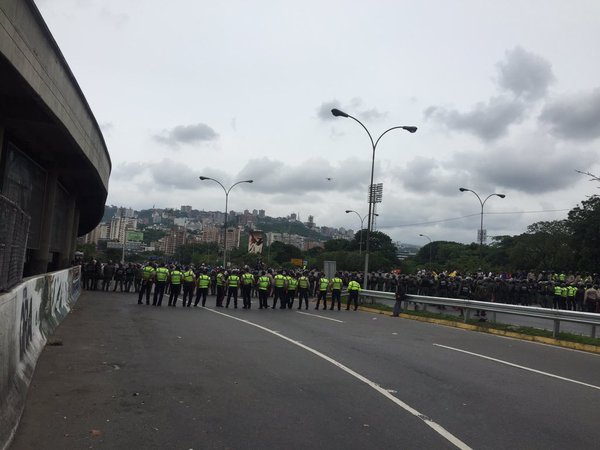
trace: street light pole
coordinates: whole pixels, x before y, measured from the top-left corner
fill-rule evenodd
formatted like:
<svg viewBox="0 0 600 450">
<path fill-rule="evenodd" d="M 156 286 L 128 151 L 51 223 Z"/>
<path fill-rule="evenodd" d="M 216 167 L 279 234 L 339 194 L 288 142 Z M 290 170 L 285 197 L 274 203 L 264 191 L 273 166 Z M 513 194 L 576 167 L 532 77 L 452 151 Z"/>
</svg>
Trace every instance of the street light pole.
<svg viewBox="0 0 600 450">
<path fill-rule="evenodd" d="M 419 234 L 419 236 L 427 238 L 429 241 L 429 262 L 430 268 L 431 270 L 432 258 L 432 241 L 430 237 L 424 234 Z"/>
<path fill-rule="evenodd" d="M 223 241 L 224 245 L 223 262 L 223 268 L 226 269 L 227 255 L 227 230 L 228 208 L 228 197 L 231 190 L 236 186 L 242 183 L 253 183 L 253 180 L 242 180 L 237 182 L 232 185 L 227 190 L 221 182 L 213 178 L 201 176 L 199 178 L 201 181 L 210 180 L 214 181 L 221 186 L 225 193 L 225 199 L 226 197 L 225 205 L 224 228 L 224 236 Z"/>
<path fill-rule="evenodd" d="M 374 168 L 375 156 L 376 148 L 381 138 L 390 131 L 397 129 L 402 129 L 411 133 L 415 133 L 417 131 L 417 127 L 413 126 L 397 126 L 390 128 L 385 131 L 374 141 L 369 131 L 361 121 L 354 117 L 338 109 L 335 108 L 331 110 L 333 116 L 338 117 L 350 118 L 357 122 L 366 132 L 370 140 L 372 147 L 372 155 L 370 179 L 368 201 L 369 199 L 367 233 L 366 240 L 365 259 L 363 283 L 363 289 L 367 289 L 368 274 L 370 247 L 370 235 L 372 219 L 373 203 L 373 190 Z"/>
<path fill-rule="evenodd" d="M 364 227 L 364 220 L 366 219 L 367 215 L 366 215 L 362 217 L 360 215 L 357 211 L 353 210 L 348 210 L 344 211 L 347 213 L 351 213 L 351 212 L 355 213 L 358 217 L 361 223 L 360 237 L 359 244 L 359 255 L 363 254 L 362 253 L 362 231 Z M 379 214 L 375 213 L 372 214 L 375 216 L 379 216 Z"/>
<path fill-rule="evenodd" d="M 460 187 L 459 190 L 461 192 L 465 192 L 467 191 L 473 193 L 477 198 L 481 206 L 480 219 L 479 245 L 480 253 L 480 260 L 482 260 L 483 236 L 483 222 L 484 206 L 488 199 L 494 196 L 496 196 L 503 199 L 507 195 L 503 194 L 495 193 L 490 194 L 482 201 L 480 196 L 473 190 L 466 188 Z"/>
</svg>

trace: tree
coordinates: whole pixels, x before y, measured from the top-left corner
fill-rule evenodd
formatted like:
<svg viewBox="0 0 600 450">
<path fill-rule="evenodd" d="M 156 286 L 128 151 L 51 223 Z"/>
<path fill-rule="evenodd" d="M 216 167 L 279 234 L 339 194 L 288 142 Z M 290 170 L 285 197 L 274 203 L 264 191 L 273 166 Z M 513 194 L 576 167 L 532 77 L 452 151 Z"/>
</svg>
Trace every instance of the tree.
<svg viewBox="0 0 600 450">
<path fill-rule="evenodd" d="M 596 271 L 600 264 L 600 197 L 595 195 L 581 202 L 581 206 L 577 206 L 568 213 L 567 226 L 571 234 L 571 246 L 575 254 L 576 261 L 574 263 L 576 268 L 580 270 Z"/>
<path fill-rule="evenodd" d="M 325 251 L 331 252 L 334 251 L 340 251 L 349 249 L 350 245 L 350 241 L 349 241 L 345 239 L 331 239 L 333 240 L 329 240 L 324 243 L 324 247 Z"/>
</svg>

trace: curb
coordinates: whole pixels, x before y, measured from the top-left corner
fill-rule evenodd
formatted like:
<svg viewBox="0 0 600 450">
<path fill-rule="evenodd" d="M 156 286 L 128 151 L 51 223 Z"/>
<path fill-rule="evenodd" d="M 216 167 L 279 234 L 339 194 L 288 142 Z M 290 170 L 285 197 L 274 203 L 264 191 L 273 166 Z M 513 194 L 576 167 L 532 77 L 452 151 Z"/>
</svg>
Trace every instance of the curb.
<svg viewBox="0 0 600 450">
<path fill-rule="evenodd" d="M 532 336 L 510 331 L 500 330 L 441 319 L 409 315 L 402 312 L 399 316 L 400 318 L 430 323 L 467 330 L 491 334 L 523 340 L 535 342 L 587 352 L 592 353 L 600 354 L 600 346 L 579 343 L 538 336 Z M 392 316 L 394 315 L 390 312 L 380 310 L 363 306 L 359 306 L 359 310 L 371 313 Z"/>
</svg>

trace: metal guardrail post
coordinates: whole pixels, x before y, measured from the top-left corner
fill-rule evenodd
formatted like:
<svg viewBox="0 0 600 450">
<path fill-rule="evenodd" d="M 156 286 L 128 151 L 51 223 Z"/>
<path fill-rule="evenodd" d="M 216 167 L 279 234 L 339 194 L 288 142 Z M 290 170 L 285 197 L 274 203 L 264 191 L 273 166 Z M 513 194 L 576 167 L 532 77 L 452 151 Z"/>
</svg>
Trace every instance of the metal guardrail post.
<svg viewBox="0 0 600 450">
<path fill-rule="evenodd" d="M 470 316 L 471 310 L 469 309 L 465 309 L 464 312 L 464 323 L 466 323 L 470 320 Z"/>
<path fill-rule="evenodd" d="M 553 336 L 556 340 L 557 339 L 560 332 L 560 320 L 558 319 L 554 319 Z"/>
<path fill-rule="evenodd" d="M 596 337 L 596 325 L 591 325 L 591 337 L 595 339 Z"/>
</svg>

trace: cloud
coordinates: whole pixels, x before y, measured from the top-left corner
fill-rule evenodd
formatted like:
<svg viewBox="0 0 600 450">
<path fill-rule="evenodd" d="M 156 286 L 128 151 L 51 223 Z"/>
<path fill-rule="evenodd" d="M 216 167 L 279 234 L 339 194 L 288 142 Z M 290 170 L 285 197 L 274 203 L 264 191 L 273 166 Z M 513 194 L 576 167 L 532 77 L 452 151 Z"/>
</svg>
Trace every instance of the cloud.
<svg viewBox="0 0 600 450">
<path fill-rule="evenodd" d="M 336 119 L 336 117 L 331 114 L 331 109 L 336 108 L 341 110 L 361 120 L 370 121 L 379 120 L 387 117 L 388 113 L 379 111 L 375 108 L 364 109 L 362 99 L 356 97 L 351 99 L 349 105 L 342 105 L 339 101 L 335 100 L 322 103 L 317 109 L 317 117 L 322 120 L 327 121 Z"/>
<path fill-rule="evenodd" d="M 322 103 L 317 110 L 317 117 L 322 120 L 327 121 L 332 120 L 337 118 L 331 114 L 331 109 L 336 108 L 340 109 L 340 104 L 336 99 L 331 101 Z"/>
<path fill-rule="evenodd" d="M 164 130 L 161 135 L 155 135 L 154 139 L 159 142 L 172 147 L 177 147 L 181 144 L 188 144 L 206 141 L 216 140 L 219 135 L 209 126 L 203 123 L 199 123 L 194 125 L 179 125 L 170 130 Z"/>
<path fill-rule="evenodd" d="M 333 165 L 328 160 L 321 158 L 313 158 L 294 166 L 288 165 L 281 161 L 266 158 L 250 159 L 238 175 L 240 179 L 255 179 L 255 188 L 257 192 L 268 194 L 291 194 L 304 195 L 308 193 L 341 191 L 349 193 L 360 190 L 364 187 L 365 193 L 369 174 L 369 167 L 365 164 L 360 164 L 354 159 L 337 161 Z"/>
<path fill-rule="evenodd" d="M 498 74 L 499 76 L 497 81 L 500 88 L 511 92 L 516 96 L 528 100 L 536 100 L 545 96 L 549 86 L 555 79 L 552 70 L 552 66 L 547 60 L 542 57 L 529 52 L 520 47 L 514 49 L 506 52 L 505 60 L 497 63 Z"/>
<path fill-rule="evenodd" d="M 500 146 L 493 148 L 489 148 L 484 152 L 465 154 L 455 156 L 454 165 L 468 171 L 471 176 L 469 182 L 492 189 L 501 188 L 508 191 L 519 191 L 527 194 L 536 195 L 562 190 L 572 186 L 580 181 L 575 172 L 576 167 L 590 167 L 596 160 L 594 152 L 588 150 L 569 147 L 565 147 L 554 140 L 540 136 L 531 136 L 526 140 L 510 147 Z"/>
<path fill-rule="evenodd" d="M 561 138 L 579 140 L 592 140 L 600 137 L 600 87 L 588 92 L 583 92 L 575 94 L 564 95 L 551 102 L 547 103 L 539 117 L 540 121 L 549 126 L 552 133 Z"/>
<path fill-rule="evenodd" d="M 492 98 L 486 103 L 482 102 L 478 103 L 469 111 L 464 113 L 453 109 L 448 109 L 441 107 L 432 106 L 426 109 L 424 113 L 426 119 L 433 119 L 441 123 L 449 129 L 469 132 L 486 141 L 491 141 L 497 139 L 507 133 L 509 126 L 515 123 L 519 123 L 523 119 L 526 107 L 524 103 L 517 99 L 512 99 L 502 96 Z"/>
<path fill-rule="evenodd" d="M 147 164 L 150 173 L 155 186 L 160 189 L 166 188 L 171 189 L 191 190 L 198 189 L 199 183 L 199 174 L 188 165 L 183 163 L 170 160 L 164 160 L 153 164 Z"/>
</svg>

